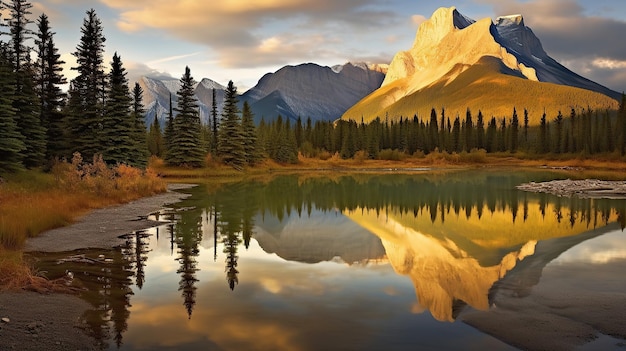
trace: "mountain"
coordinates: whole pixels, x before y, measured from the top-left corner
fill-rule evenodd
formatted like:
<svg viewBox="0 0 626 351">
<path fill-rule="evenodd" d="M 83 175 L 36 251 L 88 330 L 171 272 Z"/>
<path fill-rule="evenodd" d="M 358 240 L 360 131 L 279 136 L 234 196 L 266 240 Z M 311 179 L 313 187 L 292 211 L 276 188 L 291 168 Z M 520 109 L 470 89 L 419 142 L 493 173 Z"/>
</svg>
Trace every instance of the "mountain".
<svg viewBox="0 0 626 351">
<path fill-rule="evenodd" d="M 304 120 L 310 117 L 313 122 L 320 120 L 336 120 L 349 108 L 365 96 L 379 88 L 384 78 L 385 65 L 369 65 L 361 63 L 356 64 L 350 63 L 332 67 L 321 66 L 313 63 L 307 63 L 295 66 L 286 66 L 273 73 L 268 73 L 259 80 L 258 84 L 243 94 L 240 99 L 241 105 L 245 100 L 249 103 L 255 116 L 255 121 L 257 125 L 261 119 L 270 120 L 279 115 L 295 120 L 300 117 Z"/>
<path fill-rule="evenodd" d="M 464 115 L 468 107 L 476 115 L 479 109 L 486 116 L 511 116 L 514 106 L 519 112 L 525 108 L 529 111 L 530 124 L 538 124 L 544 110 L 550 119 L 555 118 L 560 109 L 566 115 L 571 108 L 613 109 L 617 108 L 618 93 L 578 75 L 560 64 L 548 55 L 531 29 L 525 26 L 523 17 L 519 15 L 498 17 L 495 22 L 488 18 L 476 21 L 459 13 L 455 7 L 437 9 L 430 19 L 420 25 L 413 46 L 410 50 L 397 53 L 390 65 L 382 87 L 364 98 L 343 115 L 343 119 L 371 121 L 377 117 L 411 117 L 416 113 L 421 117 L 429 117 L 432 107 L 440 111 L 444 106 L 447 116 Z"/>
<path fill-rule="evenodd" d="M 177 107 L 177 98 L 176 94 L 180 87 L 180 80 L 175 78 L 167 79 L 155 79 L 148 77 L 142 77 L 138 82 L 143 90 L 143 101 L 146 112 L 145 122 L 147 126 L 151 126 L 156 113 L 161 126 L 165 125 L 169 112 L 169 100 L 171 93 L 173 109 Z M 216 98 L 218 111 L 218 115 L 221 114 L 224 97 L 225 87 L 218 83 L 209 79 L 205 78 L 196 84 L 195 89 L 195 93 L 198 100 L 200 111 L 200 116 L 202 123 L 206 124 L 208 123 L 212 106 L 212 89 L 216 89 Z"/>
</svg>

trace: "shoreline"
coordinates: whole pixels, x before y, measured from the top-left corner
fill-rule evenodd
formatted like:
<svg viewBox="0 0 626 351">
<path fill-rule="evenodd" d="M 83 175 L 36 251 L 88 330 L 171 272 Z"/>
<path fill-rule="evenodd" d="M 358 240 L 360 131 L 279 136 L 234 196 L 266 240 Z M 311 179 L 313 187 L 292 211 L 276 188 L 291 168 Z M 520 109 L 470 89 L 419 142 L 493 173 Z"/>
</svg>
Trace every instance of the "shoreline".
<svg viewBox="0 0 626 351">
<path fill-rule="evenodd" d="M 22 291 L 18 292 L 0 292 L 0 337 L 0 350 L 48 350 L 52 351 L 75 350 L 101 350 L 98 341 L 82 330 L 84 326 L 83 315 L 91 306 L 78 296 L 58 293 L 49 294 Z M 35 238 L 28 239 L 23 252 L 61 252 L 87 248 L 96 248 L 111 249 L 123 242 L 118 236 L 157 226 L 162 222 L 148 220 L 147 216 L 167 206 L 181 201 L 190 196 L 178 191 L 193 188 L 194 184 L 169 184 L 165 193 L 139 199 L 125 204 L 94 210 L 81 218 L 74 224 L 45 232 Z"/>
</svg>

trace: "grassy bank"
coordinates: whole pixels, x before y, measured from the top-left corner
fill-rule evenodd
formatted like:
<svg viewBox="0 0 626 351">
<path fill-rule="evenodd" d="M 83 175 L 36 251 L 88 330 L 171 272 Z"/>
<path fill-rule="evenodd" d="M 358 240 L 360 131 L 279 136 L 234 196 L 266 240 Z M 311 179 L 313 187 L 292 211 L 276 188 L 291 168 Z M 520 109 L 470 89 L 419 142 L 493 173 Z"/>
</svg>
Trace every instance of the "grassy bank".
<svg viewBox="0 0 626 351">
<path fill-rule="evenodd" d="M 84 162 L 77 154 L 71 163 L 62 162 L 55 165 L 49 173 L 33 170 L 4 175 L 0 190 L 0 288 L 27 287 L 38 291 L 41 281 L 23 259 L 21 249 L 28 238 L 36 236 L 41 232 L 70 224 L 89 210 L 127 202 L 165 191 L 166 183 L 150 170 L 144 171 L 123 165 L 108 167 L 98 157 L 91 162 Z"/>
</svg>

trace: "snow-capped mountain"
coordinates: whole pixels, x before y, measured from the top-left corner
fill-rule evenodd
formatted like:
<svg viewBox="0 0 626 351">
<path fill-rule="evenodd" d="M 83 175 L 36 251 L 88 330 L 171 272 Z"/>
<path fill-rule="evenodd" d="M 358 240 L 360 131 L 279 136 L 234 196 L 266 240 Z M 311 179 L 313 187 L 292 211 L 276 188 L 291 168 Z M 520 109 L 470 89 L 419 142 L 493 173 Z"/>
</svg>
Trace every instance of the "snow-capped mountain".
<svg viewBox="0 0 626 351">
<path fill-rule="evenodd" d="M 366 64 L 358 64 L 348 63 L 340 66 L 328 67 L 310 63 L 295 66 L 286 66 L 273 73 L 268 73 L 260 79 L 257 85 L 246 92 L 240 98 L 241 102 L 248 101 L 254 114 L 257 123 L 263 118 L 267 121 L 275 118 L 279 115 L 295 120 L 300 117 L 304 120 L 310 117 L 312 121 L 323 120 L 336 120 L 349 108 L 361 99 L 379 87 L 384 78 L 383 67 L 377 65 L 373 70 Z"/>
<path fill-rule="evenodd" d="M 387 116 L 391 118 L 418 116 L 427 118 L 432 108 L 440 109 L 445 106 L 447 116 L 464 115 L 467 108 L 475 112 L 481 110 L 485 116 L 510 116 L 513 108 L 528 109 L 532 121 L 538 121 L 542 112 L 556 116 L 558 109 L 567 112 L 571 108 L 592 108 L 597 109 L 616 108 L 618 93 L 580 76 L 558 63 L 545 52 L 540 41 L 525 24 L 522 15 L 502 16 L 493 21 L 488 18 L 476 21 L 459 13 L 455 7 L 437 9 L 430 19 L 420 25 L 413 46 L 410 50 L 397 53 L 390 65 L 381 88 L 369 95 L 344 114 L 343 118 L 359 120 L 363 117 L 366 121 Z"/>
<path fill-rule="evenodd" d="M 169 113 L 170 103 L 170 93 L 172 100 L 172 108 L 176 108 L 177 104 L 177 98 L 176 94 L 180 87 L 180 80 L 175 78 L 169 79 L 155 79 L 147 77 L 143 77 L 138 81 L 144 92 L 143 97 L 143 101 L 146 112 L 145 122 L 148 127 L 153 123 L 155 115 L 156 114 L 161 125 L 164 125 Z M 208 123 L 212 106 L 212 89 L 216 89 L 216 96 L 218 115 L 221 114 L 224 97 L 224 93 L 225 87 L 218 83 L 209 79 L 205 78 L 195 84 L 195 93 L 197 98 L 200 111 L 200 116 L 202 123 L 206 124 Z"/>
</svg>

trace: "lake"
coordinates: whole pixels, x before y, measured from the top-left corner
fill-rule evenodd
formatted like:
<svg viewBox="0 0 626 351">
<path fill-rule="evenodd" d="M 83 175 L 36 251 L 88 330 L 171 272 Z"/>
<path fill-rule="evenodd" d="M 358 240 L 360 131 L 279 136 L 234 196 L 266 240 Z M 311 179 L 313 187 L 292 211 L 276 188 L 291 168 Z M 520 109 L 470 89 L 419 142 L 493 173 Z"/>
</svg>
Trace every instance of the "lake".
<svg viewBox="0 0 626 351">
<path fill-rule="evenodd" d="M 72 271 L 75 285 L 86 288 L 81 297 L 93 306 L 85 315 L 84 329 L 103 343 L 106 350 L 384 350 L 449 349 L 479 350 L 540 349 L 624 349 L 626 342 L 626 200 L 564 198 L 515 190 L 515 186 L 525 182 L 567 178 L 562 172 L 475 171 L 417 172 L 410 174 L 336 174 L 324 176 L 278 175 L 269 179 L 192 188 L 190 198 L 151 216 L 166 223 L 158 227 L 125 236 L 125 245 L 115 250 L 94 250 L 38 255 L 38 268 L 53 278 Z"/>
</svg>

